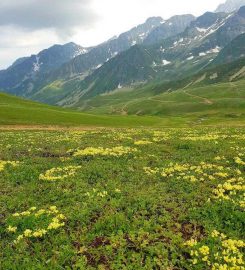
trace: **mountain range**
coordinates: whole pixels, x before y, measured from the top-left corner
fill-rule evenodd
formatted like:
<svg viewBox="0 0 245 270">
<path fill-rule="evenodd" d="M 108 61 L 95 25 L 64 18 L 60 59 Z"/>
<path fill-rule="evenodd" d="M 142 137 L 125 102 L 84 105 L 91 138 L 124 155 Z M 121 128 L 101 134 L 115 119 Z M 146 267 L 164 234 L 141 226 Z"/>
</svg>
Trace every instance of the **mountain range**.
<svg viewBox="0 0 245 270">
<path fill-rule="evenodd" d="M 128 88 L 133 89 L 154 83 L 165 86 L 173 81 L 181 81 L 198 73 L 244 58 L 245 54 L 244 44 L 245 30 L 245 10 L 244 1 L 236 0 L 228 0 L 227 2 L 219 6 L 215 12 L 207 12 L 197 18 L 190 14 L 177 15 L 165 20 L 160 17 L 151 17 L 144 23 L 122 34 L 94 47 L 83 47 L 72 42 L 64 45 L 55 45 L 35 55 L 18 59 L 7 69 L 0 71 L 0 89 L 5 92 L 43 102 L 63 106 L 82 107 L 92 98 L 117 90 Z"/>
</svg>

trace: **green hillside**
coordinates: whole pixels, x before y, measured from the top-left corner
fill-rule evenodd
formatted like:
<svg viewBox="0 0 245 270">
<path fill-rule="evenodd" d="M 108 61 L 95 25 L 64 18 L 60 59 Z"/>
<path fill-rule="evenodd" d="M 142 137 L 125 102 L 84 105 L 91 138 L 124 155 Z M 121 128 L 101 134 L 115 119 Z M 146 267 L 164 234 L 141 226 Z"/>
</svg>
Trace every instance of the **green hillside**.
<svg viewBox="0 0 245 270">
<path fill-rule="evenodd" d="M 0 93 L 0 125 L 54 125 L 77 126 L 100 126 L 104 127 L 111 126 L 115 127 L 142 126 L 152 126 L 161 124 L 163 121 L 156 117 L 140 117 L 134 116 L 130 117 L 112 116 L 108 116 L 92 115 L 74 111 L 71 110 L 67 110 L 38 103 L 22 99 L 2 93 Z"/>
<path fill-rule="evenodd" d="M 152 89 L 146 88 L 135 90 L 127 89 L 91 99 L 83 109 L 96 114 L 103 114 L 140 115 L 146 115 L 170 117 L 179 117 L 194 119 L 198 122 L 208 123 L 218 121 L 221 119 L 235 122 L 244 120 L 245 112 L 245 80 L 241 80 L 234 82 L 229 82 L 210 85 L 198 86 L 193 85 L 188 87 L 184 87 L 174 91 L 169 90 L 159 94 L 156 94 L 153 86 Z"/>
<path fill-rule="evenodd" d="M 67 109 L 46 105 L 31 101 L 0 93 L 0 125 L 10 125 L 14 124 L 37 125 L 90 126 L 113 127 L 159 126 L 168 126 L 172 127 L 179 126 L 219 124 L 228 123 L 235 124 L 239 124 L 244 121 L 245 105 L 245 57 L 232 63 L 210 68 L 179 81 L 174 81 L 169 83 L 159 82 L 154 82 L 133 88 L 122 88 L 106 94 L 98 95 L 92 98 L 84 100 L 82 98 L 76 105 L 76 110 Z M 52 100 L 62 84 L 63 83 L 58 81 L 48 88 L 43 90 L 46 98 Z M 68 94 L 70 88 L 76 87 L 71 81 L 71 84 L 65 84 L 66 92 Z M 77 97 L 69 95 L 72 100 Z"/>
</svg>

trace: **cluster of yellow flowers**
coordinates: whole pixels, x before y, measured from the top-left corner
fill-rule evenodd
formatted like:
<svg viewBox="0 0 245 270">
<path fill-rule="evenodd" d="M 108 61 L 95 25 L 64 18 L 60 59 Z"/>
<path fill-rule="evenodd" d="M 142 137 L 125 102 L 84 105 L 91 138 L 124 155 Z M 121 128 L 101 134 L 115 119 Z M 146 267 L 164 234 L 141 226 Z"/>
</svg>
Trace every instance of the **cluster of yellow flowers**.
<svg viewBox="0 0 245 270">
<path fill-rule="evenodd" d="M 123 133 L 116 131 L 102 135 L 104 136 L 101 137 L 108 138 L 111 140 L 116 141 L 121 141 L 130 140 L 130 141 L 132 140 L 131 133 L 130 134 L 129 130 L 125 130 Z"/>
<path fill-rule="evenodd" d="M 235 157 L 234 159 L 237 164 L 240 165 L 245 165 L 245 162 L 239 157 Z"/>
<path fill-rule="evenodd" d="M 159 168 L 155 168 L 145 167 L 143 169 L 146 174 L 150 176 L 152 175 L 156 175 L 156 174 L 160 173 L 160 169 Z"/>
<path fill-rule="evenodd" d="M 138 151 L 136 150 L 138 149 L 128 147 L 118 146 L 117 147 L 109 148 L 97 147 L 99 148 L 89 147 L 82 150 L 78 150 L 78 151 L 74 153 L 74 156 L 97 156 L 95 155 L 104 156 L 114 156 L 116 157 L 124 155 Z"/>
<path fill-rule="evenodd" d="M 219 157 L 221 156 L 217 156 L 213 159 L 216 161 L 226 160 L 227 159 L 223 156 Z"/>
<path fill-rule="evenodd" d="M 3 171 L 6 165 L 10 165 L 14 167 L 15 167 L 20 163 L 17 161 L 6 161 L 0 160 L 0 172 Z"/>
<path fill-rule="evenodd" d="M 154 131 L 153 136 L 153 140 L 154 142 L 158 142 L 165 141 L 171 138 L 171 136 L 169 132 L 158 131 Z"/>
<path fill-rule="evenodd" d="M 22 233 L 17 236 L 15 241 L 13 242 L 16 243 L 25 238 L 41 238 L 47 234 L 49 230 L 57 229 L 65 225 L 64 221 L 66 218 L 63 214 L 59 213 L 59 212 L 56 206 L 51 206 L 47 209 L 43 209 L 37 210 L 37 208 L 36 207 L 32 207 L 25 211 L 18 213 L 18 212 L 13 214 L 12 216 L 15 217 L 21 217 L 25 216 L 38 217 L 42 215 L 53 216 L 52 220 L 51 221 L 46 228 L 31 229 L 29 228 L 25 229 Z M 11 233 L 15 233 L 19 230 L 17 225 L 14 226 L 10 225 L 7 227 L 7 231 Z M 21 222 L 21 220 L 17 220 L 17 224 Z"/>
<path fill-rule="evenodd" d="M 185 245 L 188 246 L 190 255 L 191 255 L 191 260 L 193 265 L 201 265 L 204 267 L 201 269 L 224 270 L 244 270 L 245 260 L 244 262 L 242 250 L 245 246 L 245 242 L 241 240 L 230 239 L 224 234 L 215 230 L 211 233 L 211 237 L 209 243 L 210 244 L 202 245 L 202 242 L 197 242 L 196 240 L 192 239 L 186 242 Z"/>
<path fill-rule="evenodd" d="M 217 134 L 205 134 L 207 135 L 193 136 L 189 136 L 181 138 L 184 140 L 197 141 L 209 141 L 221 139 L 228 137 L 225 135 L 221 136 Z"/>
<path fill-rule="evenodd" d="M 239 133 L 241 134 L 233 134 L 228 137 L 230 137 L 234 139 L 243 140 L 245 140 L 245 134 Z"/>
<path fill-rule="evenodd" d="M 229 147 L 233 150 L 235 150 L 239 152 L 244 152 L 245 148 L 245 147 L 235 146 L 233 146 Z M 243 139 L 244 139 L 244 138 L 243 137 Z"/>
<path fill-rule="evenodd" d="M 13 226 L 9 225 L 7 229 L 8 233 L 9 232 L 15 233 L 17 231 L 17 227 L 15 226 Z"/>
<path fill-rule="evenodd" d="M 65 217 L 61 214 L 60 214 L 58 215 L 52 219 L 51 223 L 49 224 L 47 228 L 48 230 L 57 229 L 60 227 L 64 226 L 65 224 L 65 223 L 60 221 L 64 220 Z"/>
<path fill-rule="evenodd" d="M 81 166 L 67 166 L 65 167 L 61 167 L 53 168 L 45 172 L 44 174 L 40 174 L 39 179 L 42 180 L 51 181 L 62 180 L 69 177 L 74 176 L 78 170 L 82 168 Z"/>
<path fill-rule="evenodd" d="M 134 144 L 139 146 L 142 145 L 148 145 L 153 143 L 151 141 L 143 140 L 138 140 L 140 141 L 135 141 Z"/>
<path fill-rule="evenodd" d="M 12 215 L 15 217 L 28 216 L 32 214 L 33 211 L 36 211 L 36 207 L 32 207 L 27 210 L 19 213 L 17 212 Z"/>
<path fill-rule="evenodd" d="M 220 184 L 213 190 L 214 196 L 215 194 L 214 199 L 225 200 L 229 200 L 243 208 L 245 208 L 245 179 L 241 177 L 237 178 L 233 178 L 228 180 L 223 184 Z"/>
<path fill-rule="evenodd" d="M 210 180 L 215 180 L 216 178 L 220 178 L 224 179 L 228 177 L 231 170 L 231 168 L 222 166 L 221 165 L 211 164 L 203 162 L 202 162 L 198 165 L 185 164 L 181 164 L 175 163 L 177 164 L 170 163 L 168 167 L 164 168 L 153 168 L 145 167 L 144 170 L 148 175 L 157 174 L 159 174 L 164 177 L 171 177 L 175 176 L 177 179 L 181 179 L 188 180 L 192 182 Z"/>
</svg>

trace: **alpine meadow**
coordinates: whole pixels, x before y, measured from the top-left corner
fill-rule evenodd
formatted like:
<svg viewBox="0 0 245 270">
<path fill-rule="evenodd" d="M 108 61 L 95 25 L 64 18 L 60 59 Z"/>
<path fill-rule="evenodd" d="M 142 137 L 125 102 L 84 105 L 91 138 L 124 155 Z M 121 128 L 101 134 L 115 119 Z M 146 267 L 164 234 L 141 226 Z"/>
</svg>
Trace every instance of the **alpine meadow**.
<svg viewBox="0 0 245 270">
<path fill-rule="evenodd" d="M 187 0 L 182 4 L 175 0 L 171 2 L 163 0 L 142 1 L 84 0 L 44 1 L 32 0 L 2 0 L 0 4 L 0 250 L 0 269 L 7 270 L 231 270 L 245 270 L 245 30 L 245 0 L 216 0 L 203 2 Z M 112 32 L 118 34 L 108 39 Z"/>
</svg>

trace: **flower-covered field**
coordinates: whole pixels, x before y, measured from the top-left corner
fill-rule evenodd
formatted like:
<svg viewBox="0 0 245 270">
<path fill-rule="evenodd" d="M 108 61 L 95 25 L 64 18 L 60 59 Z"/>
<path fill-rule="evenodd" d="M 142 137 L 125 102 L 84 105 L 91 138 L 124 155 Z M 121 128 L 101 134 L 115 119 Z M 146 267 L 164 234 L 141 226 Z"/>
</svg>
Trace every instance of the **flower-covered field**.
<svg viewBox="0 0 245 270">
<path fill-rule="evenodd" d="M 0 239 L 1 243 L 0 256 L 0 268 L 9 270 L 50 269 L 99 269 L 136 270 L 141 269 L 192 270 L 245 270 L 245 247 L 245 178 L 245 128 L 194 128 L 192 129 L 113 129 L 82 131 L 0 131 Z"/>
</svg>

